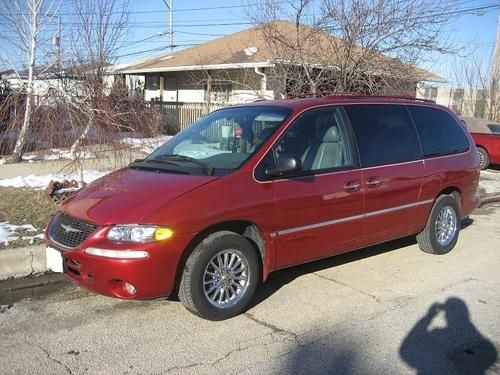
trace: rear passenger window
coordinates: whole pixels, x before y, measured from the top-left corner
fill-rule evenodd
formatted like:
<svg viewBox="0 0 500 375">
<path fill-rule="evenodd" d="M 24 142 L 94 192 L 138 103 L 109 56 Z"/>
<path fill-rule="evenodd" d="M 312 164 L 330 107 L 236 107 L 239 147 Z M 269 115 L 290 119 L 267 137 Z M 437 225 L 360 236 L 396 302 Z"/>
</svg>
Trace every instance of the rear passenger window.
<svg viewBox="0 0 500 375">
<path fill-rule="evenodd" d="M 358 146 L 361 166 L 366 167 L 403 162 L 414 160 L 421 158 L 421 150 L 416 131 L 409 114 L 404 106 L 396 105 L 347 105 L 345 109 L 350 119 L 355 135 Z"/>
<path fill-rule="evenodd" d="M 461 125 L 447 112 L 436 108 L 413 106 L 407 106 L 415 123 L 421 141 L 424 157 L 429 157 L 445 155 L 464 152 L 469 149 L 469 142 Z"/>
</svg>

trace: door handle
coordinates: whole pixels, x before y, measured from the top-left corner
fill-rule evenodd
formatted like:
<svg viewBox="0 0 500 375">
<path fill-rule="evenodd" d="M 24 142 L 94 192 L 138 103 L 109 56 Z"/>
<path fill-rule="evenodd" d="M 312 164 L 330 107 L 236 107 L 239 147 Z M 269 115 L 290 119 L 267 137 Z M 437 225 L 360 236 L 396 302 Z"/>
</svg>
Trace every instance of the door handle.
<svg viewBox="0 0 500 375">
<path fill-rule="evenodd" d="M 360 190 L 361 186 L 361 184 L 356 182 L 349 182 L 344 186 L 347 191 L 351 191 L 354 192 Z"/>
<path fill-rule="evenodd" d="M 381 181 L 380 178 L 376 177 L 371 177 L 366 183 L 367 186 L 371 188 L 373 188 L 377 187 L 381 185 Z"/>
</svg>

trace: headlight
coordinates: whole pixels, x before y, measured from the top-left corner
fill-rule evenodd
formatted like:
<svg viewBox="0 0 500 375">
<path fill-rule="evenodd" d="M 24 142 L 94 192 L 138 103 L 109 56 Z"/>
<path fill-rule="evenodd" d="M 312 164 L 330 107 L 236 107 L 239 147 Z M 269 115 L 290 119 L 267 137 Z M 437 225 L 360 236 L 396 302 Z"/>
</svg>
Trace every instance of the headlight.
<svg viewBox="0 0 500 375">
<path fill-rule="evenodd" d="M 174 232 L 169 228 L 153 226 L 131 225 L 116 225 L 109 230 L 107 237 L 109 240 L 140 243 L 158 241 L 165 240 L 171 238 Z"/>
</svg>

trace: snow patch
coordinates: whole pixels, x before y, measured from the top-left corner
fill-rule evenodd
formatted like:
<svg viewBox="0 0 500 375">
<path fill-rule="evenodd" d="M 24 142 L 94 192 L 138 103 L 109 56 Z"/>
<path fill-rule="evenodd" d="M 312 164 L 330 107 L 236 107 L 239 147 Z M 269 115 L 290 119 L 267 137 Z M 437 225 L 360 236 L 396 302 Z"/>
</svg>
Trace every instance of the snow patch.
<svg viewBox="0 0 500 375">
<path fill-rule="evenodd" d="M 220 143 L 195 144 L 191 144 L 188 140 L 180 143 L 175 147 L 174 152 L 175 154 L 179 154 L 191 157 L 197 159 L 202 159 L 210 157 L 216 155 L 224 153 L 231 153 L 231 151 L 225 151 L 220 149 Z"/>
<path fill-rule="evenodd" d="M 32 224 L 20 225 L 14 225 L 7 222 L 0 222 L 0 244 L 4 244 L 6 246 L 12 241 L 16 240 L 20 238 L 19 231 L 36 232 L 36 228 Z M 21 237 L 28 240 L 32 243 L 34 242 L 35 238 L 44 238 L 42 234 L 41 237 L 39 233 L 38 235 Z"/>
<path fill-rule="evenodd" d="M 29 242 L 30 245 L 33 245 L 36 239 L 44 240 L 44 234 L 42 233 L 31 236 L 22 236 L 21 239 Z"/>
<path fill-rule="evenodd" d="M 164 144 L 173 137 L 165 135 L 166 136 L 162 136 L 151 138 L 137 138 L 129 137 L 121 139 L 120 142 L 135 148 L 139 149 L 139 151 L 149 154 Z"/>
<path fill-rule="evenodd" d="M 0 158 L 0 165 L 1 165 L 6 163 L 6 159 L 2 158 Z"/>
<path fill-rule="evenodd" d="M 482 193 L 486 195 L 500 195 L 500 171 L 492 170 L 485 170 L 481 171 L 481 175 L 480 180 L 479 187 Z"/>
<path fill-rule="evenodd" d="M 35 160 L 37 157 L 37 155 L 22 155 L 22 160 L 29 161 Z"/>
<path fill-rule="evenodd" d="M 72 159 L 70 150 L 49 149 L 51 150 L 45 154 L 41 155 L 36 154 L 26 155 L 22 155 L 22 160 L 28 162 L 41 161 L 68 160 Z M 95 153 L 86 151 L 81 151 L 76 153 L 78 159 L 82 160 L 85 159 L 89 159 L 96 158 Z"/>
<path fill-rule="evenodd" d="M 49 185 L 50 181 L 54 180 L 60 181 L 65 180 L 71 180 L 73 179 L 78 180 L 78 176 L 75 174 L 50 174 L 48 175 L 39 175 L 19 176 L 12 178 L 4 179 L 0 179 L 0 186 L 5 187 L 30 188 L 35 189 L 45 189 Z M 109 173 L 110 172 L 103 172 L 91 170 L 87 170 L 83 172 L 84 180 L 85 182 L 89 183 Z"/>
</svg>

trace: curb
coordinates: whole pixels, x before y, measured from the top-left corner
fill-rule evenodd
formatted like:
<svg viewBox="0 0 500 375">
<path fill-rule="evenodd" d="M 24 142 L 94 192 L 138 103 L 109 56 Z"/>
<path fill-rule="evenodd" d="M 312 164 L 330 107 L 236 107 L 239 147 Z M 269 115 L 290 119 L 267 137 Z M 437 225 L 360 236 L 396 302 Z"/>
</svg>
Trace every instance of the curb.
<svg viewBox="0 0 500 375">
<path fill-rule="evenodd" d="M 481 207 L 488 204 L 500 202 L 500 195 L 496 195 L 492 196 L 488 196 L 484 198 L 481 199 L 481 202 L 479 207 Z"/>
<path fill-rule="evenodd" d="M 2 313 L 9 309 L 15 303 L 25 298 L 32 298 L 41 297 L 52 293 L 71 285 L 64 277 L 62 274 L 48 273 L 40 275 L 32 275 L 20 278 L 13 278 L 6 280 L 0 281 L 0 313 Z"/>
<path fill-rule="evenodd" d="M 39 245 L 9 249 L 4 249 L 0 250 L 0 280 L 3 280 L 11 278 L 19 278 L 39 273 L 43 273 L 47 271 L 45 250 L 45 244 L 41 244 Z"/>
</svg>

